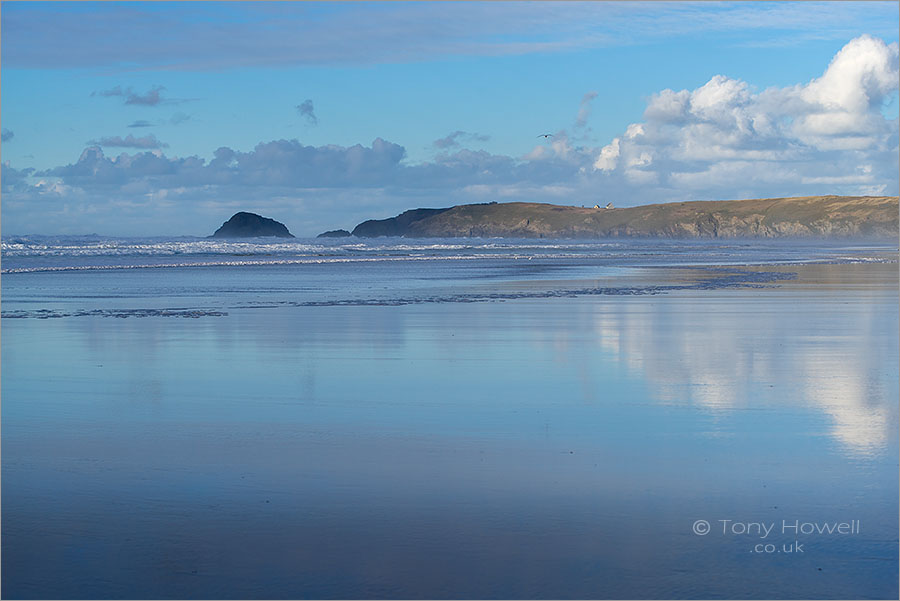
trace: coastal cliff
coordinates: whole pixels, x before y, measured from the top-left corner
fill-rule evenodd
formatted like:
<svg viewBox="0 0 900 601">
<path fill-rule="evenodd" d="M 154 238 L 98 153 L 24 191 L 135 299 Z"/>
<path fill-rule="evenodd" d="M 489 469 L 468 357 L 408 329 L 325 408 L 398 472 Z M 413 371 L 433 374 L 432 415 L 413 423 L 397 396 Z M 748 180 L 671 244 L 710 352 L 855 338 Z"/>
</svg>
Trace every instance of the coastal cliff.
<svg viewBox="0 0 900 601">
<path fill-rule="evenodd" d="M 666 203 L 625 208 L 588 208 L 523 202 L 462 205 L 444 209 L 419 209 L 405 212 L 395 218 L 364 221 L 353 230 L 354 236 L 460 237 L 579 238 L 650 237 L 684 238 L 801 237 L 898 237 L 898 197 L 815 196 L 808 197 L 719 201 L 698 201 Z"/>
<path fill-rule="evenodd" d="M 364 237 L 396 236 L 419 235 L 427 236 L 430 234 L 409 234 L 410 228 L 415 224 L 454 209 L 443 208 L 445 209 L 417 209 L 406 211 L 396 217 L 378 220 L 368 220 L 356 226 L 352 232 L 353 236 Z M 466 206 L 476 206 L 474 205 L 462 205 Z"/>
</svg>

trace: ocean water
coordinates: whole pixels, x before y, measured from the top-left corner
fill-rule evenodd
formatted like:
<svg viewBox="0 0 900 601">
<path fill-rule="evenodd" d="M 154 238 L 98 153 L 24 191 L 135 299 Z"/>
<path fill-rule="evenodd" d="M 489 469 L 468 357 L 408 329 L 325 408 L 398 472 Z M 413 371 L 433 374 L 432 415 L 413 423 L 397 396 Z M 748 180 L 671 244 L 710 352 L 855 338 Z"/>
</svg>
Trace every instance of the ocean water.
<svg viewBox="0 0 900 601">
<path fill-rule="evenodd" d="M 445 240 L 357 239 L 226 242 L 192 238 L 27 237 L 2 239 L 2 597 L 15 598 L 897 598 L 898 592 L 898 245 L 866 242 Z"/>
</svg>

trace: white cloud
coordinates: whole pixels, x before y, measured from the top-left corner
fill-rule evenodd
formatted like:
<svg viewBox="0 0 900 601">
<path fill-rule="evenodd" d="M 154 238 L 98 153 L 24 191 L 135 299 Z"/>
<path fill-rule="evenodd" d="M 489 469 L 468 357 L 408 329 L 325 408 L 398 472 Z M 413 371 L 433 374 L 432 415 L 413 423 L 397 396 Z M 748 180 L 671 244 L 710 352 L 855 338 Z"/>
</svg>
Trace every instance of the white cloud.
<svg viewBox="0 0 900 601">
<path fill-rule="evenodd" d="M 650 165 L 652 162 L 652 156 L 650 152 L 645 151 L 640 153 L 640 155 L 632 158 L 628 160 L 627 165 L 629 167 L 642 167 Z"/>
<path fill-rule="evenodd" d="M 142 137 L 136 137 L 130 134 L 123 138 L 120 136 L 109 136 L 88 142 L 89 144 L 106 147 L 119 147 L 143 149 L 156 149 L 168 147 L 168 144 L 164 143 L 159 140 L 152 134 Z"/>
<path fill-rule="evenodd" d="M 686 90 L 675 92 L 669 89 L 665 89 L 653 96 L 645 110 L 645 118 L 661 123 L 680 123 L 685 120 L 689 105 L 691 93 Z"/>
<path fill-rule="evenodd" d="M 659 181 L 660 190 L 672 197 L 688 198 L 697 196 L 732 197 L 735 186 L 757 188 L 761 197 L 768 188 L 780 194 L 804 193 L 796 184 L 809 185 L 811 195 L 829 185 L 837 187 L 830 192 L 855 193 L 876 189 L 897 190 L 898 119 L 886 119 L 881 110 L 898 89 L 898 46 L 864 34 L 850 41 L 839 51 L 821 77 L 790 87 L 756 91 L 746 82 L 718 74 L 696 90 L 663 90 L 649 98 L 642 123 L 629 124 L 624 135 L 595 152 L 592 168 L 609 179 L 610 186 L 626 181 L 639 196 L 645 191 L 633 187 Z M 765 183 L 784 187 L 780 191 Z"/>
<path fill-rule="evenodd" d="M 645 133 L 642 124 L 631 124 L 626 128 L 625 137 L 628 139 L 633 139 L 639 136 L 641 136 Z"/>
<path fill-rule="evenodd" d="M 867 35 L 863 35 L 847 44 L 834 58 L 823 76 L 813 81 L 801 91 L 803 98 L 812 104 L 819 104 L 827 109 L 846 111 L 850 113 L 864 113 L 881 102 L 887 94 L 897 89 L 898 57 L 898 48 L 896 43 L 889 46 L 882 41 Z"/>
<path fill-rule="evenodd" d="M 602 148 L 593 165 L 595 169 L 605 171 L 611 171 L 615 169 L 617 164 L 620 153 L 620 138 L 614 138 L 611 143 Z"/>
</svg>

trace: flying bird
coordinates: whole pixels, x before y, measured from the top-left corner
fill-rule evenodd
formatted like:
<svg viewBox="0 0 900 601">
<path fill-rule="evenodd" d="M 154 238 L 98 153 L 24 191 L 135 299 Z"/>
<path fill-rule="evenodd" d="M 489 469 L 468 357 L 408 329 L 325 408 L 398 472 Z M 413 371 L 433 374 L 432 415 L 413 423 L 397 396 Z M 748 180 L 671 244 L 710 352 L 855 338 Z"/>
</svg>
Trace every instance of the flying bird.
<svg viewBox="0 0 900 601">
<path fill-rule="evenodd" d="M 553 134 L 548 134 L 550 133 L 546 134 L 542 134 L 536 137 L 541 138 L 539 137 L 547 138 L 551 137 L 554 135 Z"/>
</svg>

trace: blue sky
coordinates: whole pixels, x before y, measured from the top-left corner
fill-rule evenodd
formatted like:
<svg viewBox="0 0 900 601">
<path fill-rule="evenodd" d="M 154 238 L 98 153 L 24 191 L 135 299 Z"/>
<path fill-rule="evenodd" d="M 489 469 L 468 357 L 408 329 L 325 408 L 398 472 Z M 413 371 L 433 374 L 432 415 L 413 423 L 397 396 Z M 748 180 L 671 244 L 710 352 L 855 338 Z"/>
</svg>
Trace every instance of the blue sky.
<svg viewBox="0 0 900 601">
<path fill-rule="evenodd" d="M 612 201 L 621 206 L 678 200 L 824 194 L 898 194 L 897 2 L 591 3 L 31 3 L 1 3 L 2 89 L 3 234 L 64 233 L 207 235 L 237 210 L 250 210 L 281 220 L 297 235 L 308 235 L 417 207 L 518 200 L 578 205 Z"/>
</svg>

